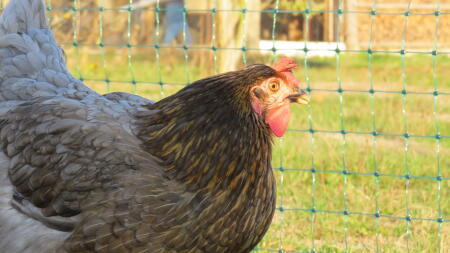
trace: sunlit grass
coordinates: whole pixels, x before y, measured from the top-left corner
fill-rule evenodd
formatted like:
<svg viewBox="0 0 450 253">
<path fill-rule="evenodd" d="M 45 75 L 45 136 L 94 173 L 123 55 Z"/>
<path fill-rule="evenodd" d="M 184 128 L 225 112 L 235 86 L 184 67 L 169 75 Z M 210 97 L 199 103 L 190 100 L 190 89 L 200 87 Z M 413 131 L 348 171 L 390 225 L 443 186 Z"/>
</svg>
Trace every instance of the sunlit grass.
<svg viewBox="0 0 450 253">
<path fill-rule="evenodd" d="M 345 54 L 340 57 L 340 68 L 336 69 L 336 58 L 312 58 L 308 60 L 308 84 L 302 58 L 298 61 L 301 67 L 294 72 L 304 87 L 311 88 L 311 104 L 307 106 L 292 106 L 293 116 L 289 130 L 284 138 L 275 141 L 273 164 L 278 181 L 278 209 L 270 230 L 259 247 L 258 252 L 308 252 L 314 251 L 319 252 L 407 252 L 448 252 L 450 243 L 450 223 L 415 219 L 414 218 L 435 219 L 442 215 L 444 219 L 450 219 L 450 183 L 449 179 L 438 182 L 438 167 L 442 177 L 450 178 L 450 138 L 435 139 L 435 135 L 450 136 L 450 95 L 440 95 L 436 98 L 431 94 L 400 94 L 406 84 L 406 91 L 432 93 L 436 80 L 439 92 L 450 92 L 450 76 L 446 73 L 450 66 L 450 58 L 438 55 L 436 69 L 438 79 L 434 80 L 430 56 L 418 56 L 406 57 L 403 71 L 400 56 L 373 55 L 371 68 L 372 81 L 369 77 L 367 54 Z M 78 55 L 68 47 L 69 68 L 76 77 L 82 77 L 89 86 L 101 93 L 120 91 L 135 93 L 154 100 L 158 100 L 174 93 L 188 83 L 213 73 L 213 57 L 200 62 L 192 52 L 188 54 L 190 63 L 186 68 L 184 52 L 160 52 L 160 63 L 158 67 L 155 51 L 131 51 L 131 62 L 127 62 L 128 50 L 108 51 L 104 56 L 98 51 L 93 54 L 82 50 Z M 265 56 L 249 56 L 249 63 L 261 62 L 270 63 L 272 58 Z M 337 92 L 338 87 L 337 76 L 340 76 L 342 93 Z M 372 96 L 369 92 L 371 81 L 376 92 Z M 378 220 L 375 216 L 377 208 L 382 216 Z M 409 223 L 404 218 L 408 215 L 413 218 Z M 407 79 L 401 78 L 404 70 Z M 406 180 L 405 175 L 411 176 L 411 180 Z M 412 137 L 405 138 L 405 132 Z"/>
</svg>

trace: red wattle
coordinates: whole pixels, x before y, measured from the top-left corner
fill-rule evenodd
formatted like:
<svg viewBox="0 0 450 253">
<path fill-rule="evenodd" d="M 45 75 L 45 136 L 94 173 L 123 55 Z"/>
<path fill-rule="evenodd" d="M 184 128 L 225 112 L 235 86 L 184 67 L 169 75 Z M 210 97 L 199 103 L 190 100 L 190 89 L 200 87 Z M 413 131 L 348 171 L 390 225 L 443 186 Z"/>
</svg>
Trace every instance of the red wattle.
<svg viewBox="0 0 450 253">
<path fill-rule="evenodd" d="M 284 134 L 287 128 L 290 117 L 290 104 L 286 104 L 279 107 L 273 108 L 267 111 L 265 118 L 265 122 L 267 123 L 274 134 L 274 135 L 278 137 L 282 137 Z"/>
</svg>

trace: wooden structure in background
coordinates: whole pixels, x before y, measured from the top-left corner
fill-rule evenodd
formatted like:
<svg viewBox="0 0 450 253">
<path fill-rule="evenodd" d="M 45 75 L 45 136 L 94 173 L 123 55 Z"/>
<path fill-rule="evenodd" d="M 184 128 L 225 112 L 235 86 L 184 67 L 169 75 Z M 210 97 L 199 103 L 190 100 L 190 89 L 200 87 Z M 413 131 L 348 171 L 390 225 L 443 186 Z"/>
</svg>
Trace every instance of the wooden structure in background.
<svg viewBox="0 0 450 253">
<path fill-rule="evenodd" d="M 345 40 L 347 49 L 353 50 L 357 50 L 361 47 L 358 41 L 358 15 L 354 13 L 347 13 L 345 16 L 344 39 Z M 346 10 L 355 10 L 357 5 L 357 0 L 347 0 L 346 3 L 346 7 L 345 5 Z"/>
<path fill-rule="evenodd" d="M 302 12 L 287 13 L 283 12 L 277 14 L 277 20 L 274 40 L 295 41 L 344 42 L 348 49 L 367 49 L 370 41 L 373 50 L 399 50 L 404 39 L 407 50 L 432 50 L 436 41 L 438 50 L 450 50 L 450 14 L 450 0 L 441 0 L 439 6 L 440 15 L 437 23 L 435 13 L 437 6 L 428 0 L 412 1 L 405 34 L 405 13 L 408 9 L 408 1 L 381 0 L 374 3 L 372 0 L 315 0 L 308 22 Z M 155 3 L 159 2 L 162 9 L 168 0 L 133 0 L 132 11 L 131 40 L 127 35 L 129 13 L 126 9 L 130 0 L 84 0 L 76 2 L 80 11 L 74 12 L 69 9 L 74 2 L 61 0 L 52 0 L 52 5 L 59 13 L 52 16 L 52 26 L 61 42 L 71 43 L 75 37 L 79 44 L 97 44 L 101 42 L 106 45 L 113 44 L 153 45 L 161 42 L 165 31 L 164 17 L 165 13 L 164 9 L 158 13 L 160 22 L 160 35 L 156 36 L 156 22 Z M 205 54 L 210 65 L 212 57 L 213 36 L 215 36 L 216 47 L 233 48 L 259 48 L 259 40 L 272 40 L 273 13 L 260 11 L 274 8 L 274 0 L 186 0 L 187 18 L 194 43 L 193 46 L 206 48 L 202 50 L 188 50 L 193 60 L 202 51 L 198 57 L 202 62 Z M 220 64 L 219 71 L 233 68 L 231 62 L 240 61 L 242 52 L 238 50 L 216 50 Z M 337 12 L 340 2 L 344 12 L 339 20 Z M 97 9 L 101 2 L 106 9 L 101 14 Z M 228 63 L 220 59 L 221 56 L 231 58 Z M 370 12 L 374 6 L 377 14 L 373 17 Z M 179 39 L 174 45 L 179 45 L 183 42 Z M 245 8 L 249 10 L 244 14 L 241 10 Z M 100 36 L 100 25 L 104 27 Z M 416 12 L 428 15 L 415 15 Z M 218 10 L 214 15 L 212 8 Z M 126 6 L 125 9 L 114 9 Z M 317 11 L 325 11 L 318 15 Z M 438 29 L 439 37 L 435 36 Z"/>
<path fill-rule="evenodd" d="M 234 9 L 238 9 L 245 8 L 250 11 L 246 13 L 246 17 L 247 33 L 244 34 L 246 42 L 246 47 L 257 48 L 260 38 L 261 13 L 253 11 L 261 11 L 261 0 L 252 0 L 247 2 L 247 6 L 243 6 L 243 0 L 231 1 L 217 1 L 217 6 L 215 6 L 215 1 L 213 0 L 204 1 L 192 0 L 186 0 L 186 8 L 194 12 L 189 13 L 189 18 L 193 20 L 195 24 L 191 25 L 193 29 L 198 29 L 196 44 L 203 45 L 211 45 L 212 33 L 212 17 L 211 10 L 215 8 L 219 10 L 223 9 L 227 7 Z M 215 22 L 217 26 L 222 21 L 219 19 L 217 14 Z M 231 15 L 224 15 L 228 17 L 233 16 L 240 16 L 234 13 Z M 233 30 L 234 27 L 229 23 L 229 30 Z"/>
<path fill-rule="evenodd" d="M 239 12 L 221 11 L 220 10 L 233 10 L 246 8 L 248 10 L 261 10 L 261 0 L 255 0 L 247 1 L 247 6 L 244 5 L 244 1 L 240 0 L 214 1 L 208 1 L 186 0 L 187 9 L 195 11 L 189 14 L 190 20 L 194 19 L 196 24 L 192 28 L 197 31 L 194 37 L 194 44 L 201 46 L 212 46 L 212 36 L 214 32 L 216 40 L 216 48 L 236 48 L 237 50 L 216 50 L 218 72 L 223 72 L 235 69 L 237 64 L 242 60 L 242 50 L 238 50 L 243 47 L 250 48 L 258 48 L 260 37 L 261 13 L 249 11 L 245 13 L 245 20 L 243 17 L 244 14 Z M 214 8 L 220 11 L 214 15 L 215 30 L 212 29 L 213 16 L 210 10 Z M 206 10 L 200 14 L 195 13 L 199 10 Z M 210 51 L 206 54 L 214 53 Z"/>
<path fill-rule="evenodd" d="M 450 16 L 446 14 L 450 11 L 450 0 L 440 0 L 438 6 L 436 1 L 422 0 L 412 1 L 400 0 L 402 1 L 389 0 L 377 1 L 374 6 L 373 0 L 347 0 L 354 3 L 347 7 L 353 11 L 357 11 L 364 14 L 356 15 L 346 24 L 347 29 L 355 27 L 356 32 L 346 31 L 350 37 L 345 39 L 346 44 L 357 44 L 359 49 L 367 49 L 370 43 L 373 50 L 400 50 L 402 46 L 402 40 L 405 40 L 405 50 L 423 50 L 432 51 L 436 41 L 438 50 L 450 50 Z M 376 14 L 372 23 L 372 17 L 369 12 L 375 7 Z M 436 9 L 443 14 L 439 15 L 437 23 L 435 14 Z M 408 17 L 407 24 L 405 14 L 408 10 L 411 14 Z M 350 22 L 355 24 L 351 27 Z M 435 33 L 437 28 L 438 34 Z"/>
</svg>

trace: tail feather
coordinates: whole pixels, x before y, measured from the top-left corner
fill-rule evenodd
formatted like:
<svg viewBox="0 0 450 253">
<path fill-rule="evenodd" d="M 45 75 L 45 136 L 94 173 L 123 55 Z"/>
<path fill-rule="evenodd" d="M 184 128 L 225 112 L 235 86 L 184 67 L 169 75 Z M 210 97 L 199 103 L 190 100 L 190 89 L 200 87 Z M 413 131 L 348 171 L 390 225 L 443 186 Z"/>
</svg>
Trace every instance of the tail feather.
<svg viewBox="0 0 450 253">
<path fill-rule="evenodd" d="M 74 78 L 67 70 L 62 49 L 57 44 L 50 29 L 48 28 L 46 20 L 45 6 L 43 0 L 11 0 L 0 18 L 0 107 L 2 102 L 11 101 L 25 101 L 42 96 L 52 96 L 66 92 L 70 89 L 74 90 L 92 92 L 82 82 Z M 25 90 L 24 87 L 31 87 Z"/>
<path fill-rule="evenodd" d="M 45 11 L 45 6 L 43 0 L 11 0 L 7 7 L 5 9 L 0 19 L 0 35 L 15 33 L 24 33 L 31 29 L 39 29 L 48 28 L 46 20 Z"/>
</svg>

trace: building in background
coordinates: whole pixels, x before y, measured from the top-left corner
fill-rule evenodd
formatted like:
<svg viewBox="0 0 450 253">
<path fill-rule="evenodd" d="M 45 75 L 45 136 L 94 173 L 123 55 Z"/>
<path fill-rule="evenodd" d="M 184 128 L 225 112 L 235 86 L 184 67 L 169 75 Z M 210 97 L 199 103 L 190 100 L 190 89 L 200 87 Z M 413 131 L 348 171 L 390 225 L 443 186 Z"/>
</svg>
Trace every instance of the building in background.
<svg viewBox="0 0 450 253">
<path fill-rule="evenodd" d="M 254 9 L 247 7 L 250 11 L 246 13 L 247 17 L 247 22 L 251 23 L 251 28 L 246 35 L 248 44 L 258 45 L 259 40 L 295 41 L 302 42 L 306 41 L 319 42 L 343 42 L 348 49 L 367 49 L 370 43 L 373 50 L 400 50 L 403 39 L 407 50 L 431 50 L 436 42 L 437 49 L 450 50 L 450 15 L 446 14 L 450 11 L 450 0 L 441 0 L 437 5 L 435 1 L 423 0 L 412 1 L 406 0 L 395 1 L 391 0 L 376 1 L 370 0 L 329 0 L 291 1 L 287 0 L 279 1 L 279 9 L 290 12 L 280 11 L 276 16 L 276 26 L 272 35 L 274 14 L 268 10 L 275 9 L 275 0 L 253 0 L 246 3 L 261 9 Z M 189 8 L 200 10 L 212 9 L 214 1 L 204 1 L 186 0 Z M 211 27 L 211 13 L 197 13 L 199 19 L 206 19 L 198 24 L 198 27 Z M 210 43 L 210 28 L 203 31 L 197 29 L 199 40 L 207 44 Z M 245 1 L 237 1 L 233 9 L 241 9 L 245 7 Z M 307 19 L 304 10 L 309 7 L 310 12 Z M 441 13 L 436 21 L 435 11 Z M 342 15 L 337 15 L 338 9 L 342 9 Z M 264 12 L 254 12 L 262 9 Z M 406 19 L 406 12 L 410 14 Z"/>
<path fill-rule="evenodd" d="M 343 38 L 349 47 L 353 49 L 367 49 L 370 43 L 372 48 L 376 50 L 399 50 L 402 46 L 404 40 L 406 50 L 425 50 L 429 51 L 433 50 L 435 43 L 438 50 L 450 50 L 450 15 L 447 14 L 450 10 L 450 0 L 431 1 L 425 0 L 418 0 L 414 1 L 404 0 L 397 1 L 391 0 L 378 1 L 374 4 L 372 0 L 346 0 L 346 8 L 358 13 L 345 14 L 345 27 L 346 31 Z"/>
<path fill-rule="evenodd" d="M 449 48 L 450 36 L 450 14 L 450 0 L 440 0 L 438 5 L 432 0 L 418 0 L 414 1 L 404 0 L 397 1 L 391 0 L 376 1 L 370 0 L 286 0 L 278 1 L 280 12 L 276 14 L 275 30 L 273 28 L 275 0 L 202 0 L 186 0 L 188 30 L 195 45 L 211 46 L 214 39 L 218 41 L 230 36 L 237 38 L 243 36 L 246 46 L 251 48 L 258 47 L 259 40 L 333 42 L 344 42 L 348 48 L 357 49 L 368 48 L 369 44 L 378 49 L 398 49 L 404 40 L 408 49 L 428 49 L 433 47 L 435 42 L 439 49 Z M 69 40 L 76 34 L 79 42 L 91 42 L 100 36 L 96 33 L 101 30 L 99 26 L 108 27 L 102 37 L 105 43 L 117 43 L 127 41 L 128 11 L 129 0 L 88 0 L 78 1 L 79 12 L 71 11 L 72 1 L 52 0 L 52 7 L 62 14 L 51 16 L 54 29 Z M 131 19 L 131 43 L 152 44 L 162 42 L 167 33 L 165 27 L 170 23 L 166 17 L 170 0 L 134 0 L 132 4 Z M 222 20 L 228 29 L 220 30 Z M 101 14 L 97 11 L 100 6 L 106 8 Z M 305 9 L 309 10 L 308 19 L 305 14 Z M 342 15 L 336 14 L 342 8 Z M 160 29 L 155 30 L 158 22 Z M 220 19 L 224 15 L 228 19 Z M 435 12 L 441 14 L 436 17 Z M 178 15 L 177 20 L 183 17 Z M 247 11 L 243 12 L 244 7 Z"/>
<path fill-rule="evenodd" d="M 450 14 L 450 0 L 440 0 L 439 5 L 429 0 L 381 0 L 377 1 L 369 0 L 242 0 L 185 0 L 183 4 L 187 11 L 186 20 L 186 40 L 188 48 L 183 47 L 184 42 L 180 27 L 183 15 L 175 15 L 176 26 L 171 27 L 170 10 L 170 0 L 135 0 L 131 2 L 127 0 L 85 0 L 77 2 L 78 12 L 71 9 L 73 1 L 52 0 L 52 26 L 62 43 L 72 44 L 75 39 L 78 44 L 95 45 L 95 44 L 112 45 L 140 45 L 134 49 L 151 48 L 169 41 L 177 49 L 169 51 L 167 58 L 179 57 L 184 60 L 188 52 L 190 61 L 198 59 L 198 65 L 211 65 L 212 60 L 218 68 L 213 71 L 221 72 L 235 68 L 246 60 L 244 53 L 265 53 L 272 54 L 274 46 L 279 54 L 302 55 L 306 45 L 308 55 L 334 55 L 335 48 L 355 50 L 383 50 L 400 50 L 403 43 L 405 50 L 430 51 L 436 47 L 439 51 L 450 50 Z M 279 11 L 275 16 L 274 9 L 277 1 Z M 164 53 L 164 46 L 158 53 Z M 103 12 L 98 11 L 100 7 L 104 8 Z"/>
</svg>

